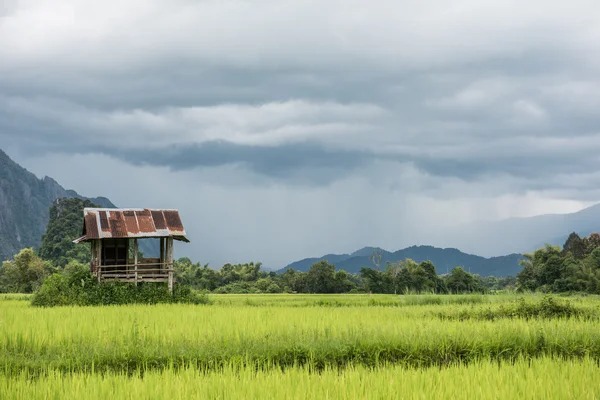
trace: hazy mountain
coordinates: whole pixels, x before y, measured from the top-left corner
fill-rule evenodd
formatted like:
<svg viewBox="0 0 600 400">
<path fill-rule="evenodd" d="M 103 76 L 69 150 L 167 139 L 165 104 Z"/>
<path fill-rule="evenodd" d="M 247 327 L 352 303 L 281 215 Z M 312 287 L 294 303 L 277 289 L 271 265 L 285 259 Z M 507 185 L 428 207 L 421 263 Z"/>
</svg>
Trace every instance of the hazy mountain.
<svg viewBox="0 0 600 400">
<path fill-rule="evenodd" d="M 553 245 L 562 246 L 571 232 L 577 232 L 581 237 L 600 231 L 600 203 L 577 212 L 566 214 L 551 214 L 522 218 L 517 218 L 468 224 L 454 229 L 432 234 L 430 241 L 438 246 L 414 246 L 395 252 L 383 251 L 381 267 L 385 266 L 386 261 L 394 262 L 409 257 L 419 262 L 428 259 L 436 265 L 439 273 L 443 273 L 460 264 L 475 274 L 500 276 L 513 275 L 519 271 L 518 261 L 521 253 L 532 252 L 548 243 Z M 290 268 L 305 271 L 315 262 L 324 259 L 349 272 L 358 272 L 362 266 L 374 266 L 369 258 L 375 247 L 366 247 L 350 254 L 331 255 L 315 258 L 309 258 L 292 263 L 280 271 Z"/>
<path fill-rule="evenodd" d="M 562 246 L 570 233 L 575 232 L 583 237 L 591 233 L 600 231 L 600 203 L 577 212 L 566 214 L 550 214 L 524 218 L 514 218 L 497 221 L 475 223 L 459 227 L 454 230 L 454 235 L 447 231 L 439 235 L 431 243 L 460 248 L 464 251 L 487 256 L 515 253 L 531 252 L 541 247 L 546 243 Z"/>
<path fill-rule="evenodd" d="M 308 264 L 309 266 L 321 260 L 326 259 L 331 263 L 336 264 L 347 259 L 351 257 L 351 255 L 345 254 L 338 255 L 334 254 L 329 254 L 322 257 L 316 258 L 309 258 L 294 262 L 290 264 L 283 269 L 293 268 L 295 270 L 304 270 Z"/>
<path fill-rule="evenodd" d="M 431 246 L 412 246 L 395 252 L 382 250 L 380 268 L 384 269 L 387 262 L 396 262 L 410 258 L 418 262 L 429 260 L 435 264 L 439 274 L 445 273 L 457 266 L 462 266 L 465 270 L 485 276 L 493 275 L 500 276 L 514 275 L 522 268 L 517 264 L 522 257 L 519 253 L 498 257 L 486 258 L 462 252 L 454 248 L 439 248 Z M 316 258 L 309 258 L 295 262 L 277 272 L 283 272 L 289 268 L 306 272 L 314 262 L 325 260 L 336 265 L 336 269 L 341 269 L 353 273 L 358 273 L 362 267 L 376 268 L 370 258 L 375 247 L 366 247 L 353 253 L 336 255 L 332 254 Z"/>
<path fill-rule="evenodd" d="M 394 262 L 409 257 L 419 262 L 429 259 L 435 264 L 439 273 L 445 273 L 455 266 L 462 266 L 474 273 L 499 276 L 514 275 L 521 269 L 518 263 L 522 253 L 532 252 L 548 243 L 553 245 L 562 246 L 571 232 L 576 232 L 582 237 L 594 232 L 600 232 L 600 203 L 577 212 L 566 214 L 551 214 L 522 218 L 513 218 L 497 221 L 473 223 L 437 233 L 432 233 L 431 242 L 439 246 L 414 246 L 394 252 L 383 251 L 381 267 L 385 267 L 386 261 Z M 374 267 L 370 257 L 375 247 L 366 247 L 351 254 L 331 255 L 315 258 L 309 258 L 292 263 L 280 271 L 290 268 L 305 271 L 315 262 L 324 259 L 349 272 L 358 272 L 363 266 Z"/>
<path fill-rule="evenodd" d="M 10 258 L 21 249 L 27 247 L 33 247 L 37 249 L 40 245 L 49 219 L 49 209 L 55 199 L 60 198 L 73 198 L 88 199 L 93 203 L 108 208 L 115 208 L 114 204 L 104 197 L 92 198 L 87 198 L 74 191 L 65 189 L 49 176 L 39 179 L 33 174 L 10 159 L 7 154 L 0 150 L 0 261 Z"/>
</svg>

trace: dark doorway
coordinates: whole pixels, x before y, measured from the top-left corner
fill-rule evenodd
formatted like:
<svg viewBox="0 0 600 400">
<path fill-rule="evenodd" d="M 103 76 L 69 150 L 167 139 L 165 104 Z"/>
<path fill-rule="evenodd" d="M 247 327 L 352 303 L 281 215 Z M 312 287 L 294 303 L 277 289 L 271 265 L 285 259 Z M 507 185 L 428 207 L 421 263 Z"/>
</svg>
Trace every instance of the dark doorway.
<svg viewBox="0 0 600 400">
<path fill-rule="evenodd" d="M 107 266 L 116 266 L 112 268 L 106 268 L 105 271 L 125 270 L 125 265 L 127 264 L 128 244 L 128 239 L 106 239 L 103 241 L 102 254 L 102 265 Z"/>
</svg>

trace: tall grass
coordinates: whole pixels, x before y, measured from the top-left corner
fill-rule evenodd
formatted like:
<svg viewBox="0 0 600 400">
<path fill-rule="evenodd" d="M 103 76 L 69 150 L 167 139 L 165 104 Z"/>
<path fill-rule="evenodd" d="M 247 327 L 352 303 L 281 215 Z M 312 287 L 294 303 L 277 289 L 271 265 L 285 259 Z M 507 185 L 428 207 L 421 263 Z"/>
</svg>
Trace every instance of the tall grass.
<svg viewBox="0 0 600 400">
<path fill-rule="evenodd" d="M 268 307 L 360 307 L 381 306 L 400 307 L 420 305 L 450 305 L 454 304 L 463 305 L 468 304 L 499 303 L 518 298 L 518 296 L 512 294 L 499 296 L 495 295 L 437 295 L 433 294 L 383 295 L 355 294 L 251 294 L 211 294 L 210 299 L 214 304 L 222 306 L 245 306 Z"/>
<path fill-rule="evenodd" d="M 282 371 L 274 369 L 259 371 L 230 364 L 220 371 L 201 371 L 193 367 L 181 369 L 168 368 L 162 371 L 149 371 L 143 374 L 135 373 L 132 377 L 122 373 L 100 374 L 84 373 L 66 374 L 53 370 L 33 381 L 25 372 L 14 378 L 0 377 L 0 391 L 3 399 L 151 399 L 384 399 L 408 398 L 413 399 L 454 399 L 458 398 L 487 399 L 597 399 L 600 394 L 597 382 L 600 370 L 595 360 L 585 357 L 576 361 L 568 361 L 545 358 L 534 360 L 520 359 L 513 363 L 495 363 L 480 360 L 468 365 L 454 365 L 444 369 L 406 369 L 396 366 L 384 366 L 372 369 L 359 365 L 354 365 L 342 371 L 328 368 L 315 375 L 307 367 L 295 367 Z"/>
<path fill-rule="evenodd" d="M 31 294 L 10 293 L 0 293 L 0 301 L 7 301 L 14 300 L 25 301 L 30 300 L 33 295 Z"/>
<path fill-rule="evenodd" d="M 596 319 L 557 319 L 531 320 L 517 318 L 488 321 L 471 319 L 442 321 L 431 316 L 440 310 L 455 310 L 461 307 L 476 310 L 490 305 L 477 303 L 461 306 L 455 304 L 417 305 L 402 307 L 283 307 L 161 305 L 149 306 L 141 305 L 94 307 L 60 307 L 49 309 L 30 308 L 25 302 L 12 301 L 0 304 L 0 369 L 7 374 L 18 374 L 26 370 L 36 374 L 49 368 L 65 371 L 126 371 L 163 369 L 171 365 L 191 364 L 200 369 L 216 369 L 234 362 L 263 367 L 304 365 L 317 369 L 358 365 L 375 366 L 392 363 L 402 366 L 423 367 L 481 360 L 510 360 L 523 357 L 559 356 L 565 358 L 580 358 L 586 356 L 600 360 L 600 321 Z M 582 304 L 589 308 L 597 307 L 598 300 L 586 299 Z"/>
</svg>

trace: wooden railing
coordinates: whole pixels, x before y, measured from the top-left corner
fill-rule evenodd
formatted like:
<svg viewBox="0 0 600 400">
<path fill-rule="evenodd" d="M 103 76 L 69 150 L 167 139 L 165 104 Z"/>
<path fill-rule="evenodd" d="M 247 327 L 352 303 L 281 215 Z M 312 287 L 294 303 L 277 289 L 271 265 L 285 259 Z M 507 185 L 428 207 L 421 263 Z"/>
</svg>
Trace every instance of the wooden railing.
<svg viewBox="0 0 600 400">
<path fill-rule="evenodd" d="M 96 274 L 99 280 L 115 280 L 133 282 L 151 281 L 158 282 L 166 282 L 173 279 L 173 264 L 169 263 L 137 263 L 139 264 L 116 265 L 104 265 L 98 266 Z"/>
</svg>

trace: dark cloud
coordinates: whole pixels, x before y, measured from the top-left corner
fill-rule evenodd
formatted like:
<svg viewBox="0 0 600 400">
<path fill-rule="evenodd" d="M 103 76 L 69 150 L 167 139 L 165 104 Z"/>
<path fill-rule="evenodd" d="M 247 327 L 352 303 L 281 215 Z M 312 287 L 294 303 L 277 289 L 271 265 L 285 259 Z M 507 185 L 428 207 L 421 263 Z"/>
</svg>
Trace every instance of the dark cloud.
<svg viewBox="0 0 600 400">
<path fill-rule="evenodd" d="M 483 8 L 479 1 L 375 1 L 366 8 L 362 2 L 298 1 L 231 2 L 147 1 L 136 5 L 107 2 L 61 0 L 51 5 L 42 2 L 23 7 L 16 1 L 0 10 L 0 145 L 35 160 L 76 160 L 81 168 L 58 167 L 55 177 L 84 186 L 89 180 L 75 181 L 77 173 L 97 173 L 92 161 L 128 168 L 142 181 L 147 171 L 161 171 L 181 185 L 198 185 L 213 194 L 214 215 L 225 211 L 224 201 L 242 187 L 265 204 L 275 198 L 295 204 L 290 210 L 303 212 L 294 222 L 300 225 L 318 213 L 317 224 L 334 214 L 345 231 L 367 227 L 374 233 L 394 214 L 419 226 L 418 215 L 426 219 L 437 206 L 448 210 L 435 215 L 434 226 L 461 207 L 468 217 L 474 207 L 484 216 L 496 209 L 515 210 L 522 199 L 530 211 L 563 198 L 575 202 L 600 200 L 597 187 L 600 164 L 600 88 L 597 25 L 598 3 L 590 0 L 573 0 L 567 9 L 561 2 L 536 0 L 526 3 L 509 0 L 489 1 Z M 274 220 L 288 218 L 290 211 L 276 201 L 265 208 L 261 218 L 268 218 L 273 208 L 284 207 Z M 134 202 L 140 189 L 124 187 L 116 193 Z M 310 241 L 308 221 L 292 244 Z M 235 223 L 257 222 L 241 210 Z M 328 199 L 322 202 L 301 196 L 304 192 Z M 49 163 L 37 165 L 41 172 L 52 169 Z M 367 224 L 375 208 L 377 224 Z M 348 224 L 347 213 L 362 223 Z M 400 236 L 405 233 L 389 228 L 386 233 Z M 354 237 L 358 244 L 367 233 Z M 519 201 L 504 198 L 519 195 Z"/>
<path fill-rule="evenodd" d="M 116 150 L 106 151 L 111 155 L 117 156 L 124 161 L 139 165 L 166 166 L 176 171 L 204 167 L 216 167 L 228 165 L 241 165 L 263 175 L 278 179 L 289 180 L 297 180 L 319 184 L 325 183 L 353 173 L 355 169 L 360 168 L 376 157 L 372 154 L 355 151 L 329 150 L 318 143 L 312 143 L 308 142 L 275 146 L 255 146 L 241 145 L 221 140 L 207 142 L 200 144 L 175 145 L 157 149 L 149 149 L 129 150 L 123 153 Z"/>
</svg>

